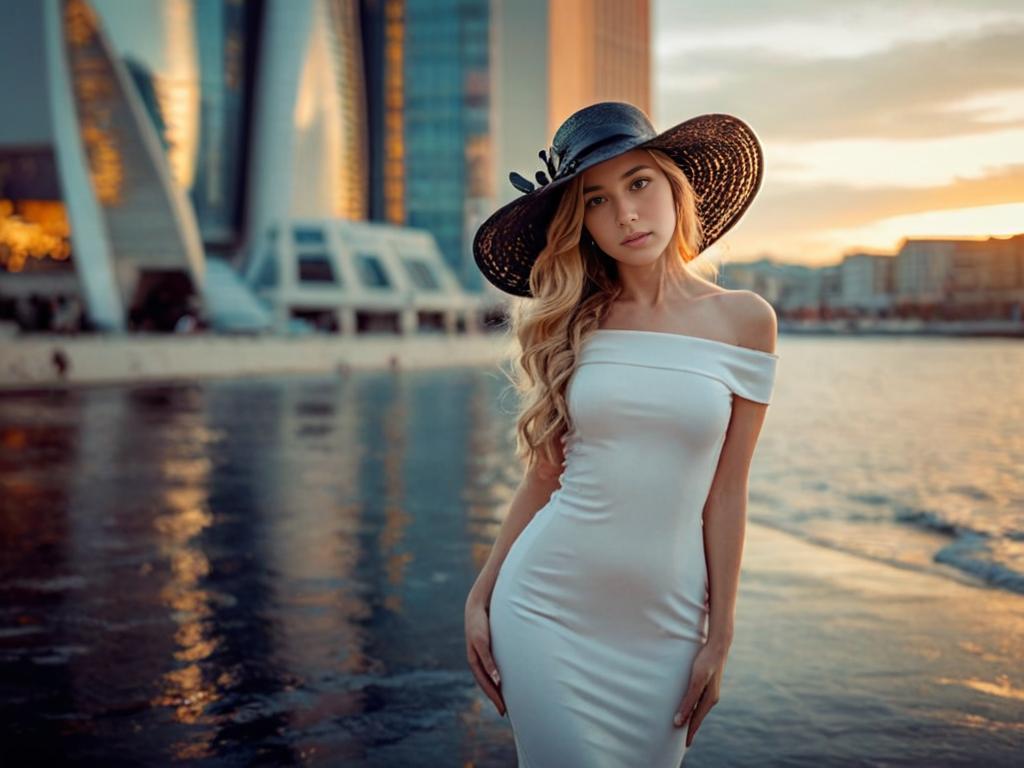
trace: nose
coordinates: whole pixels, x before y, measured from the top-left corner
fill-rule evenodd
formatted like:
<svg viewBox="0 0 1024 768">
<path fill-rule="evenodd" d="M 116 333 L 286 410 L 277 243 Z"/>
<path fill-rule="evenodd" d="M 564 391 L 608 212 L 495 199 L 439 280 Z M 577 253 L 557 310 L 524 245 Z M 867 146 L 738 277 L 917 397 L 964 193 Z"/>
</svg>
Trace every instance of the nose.
<svg viewBox="0 0 1024 768">
<path fill-rule="evenodd" d="M 628 202 L 621 204 L 617 211 L 618 223 L 620 227 L 625 225 L 637 219 L 637 215 L 634 209 Z"/>
</svg>

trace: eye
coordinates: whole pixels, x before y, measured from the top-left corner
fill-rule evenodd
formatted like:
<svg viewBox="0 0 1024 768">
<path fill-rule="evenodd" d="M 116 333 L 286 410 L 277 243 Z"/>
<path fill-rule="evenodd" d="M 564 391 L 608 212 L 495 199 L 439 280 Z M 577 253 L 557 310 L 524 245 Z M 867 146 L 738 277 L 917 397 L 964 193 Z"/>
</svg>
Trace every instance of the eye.
<svg viewBox="0 0 1024 768">
<path fill-rule="evenodd" d="M 631 183 L 631 189 L 634 189 L 638 190 L 646 188 L 650 183 L 651 179 L 644 177 L 638 177 Z M 600 200 L 604 199 L 600 196 L 595 196 L 585 202 L 585 207 L 590 208 L 595 207 L 594 202 Z M 642 181 L 642 186 L 636 186 L 641 183 Z"/>
</svg>

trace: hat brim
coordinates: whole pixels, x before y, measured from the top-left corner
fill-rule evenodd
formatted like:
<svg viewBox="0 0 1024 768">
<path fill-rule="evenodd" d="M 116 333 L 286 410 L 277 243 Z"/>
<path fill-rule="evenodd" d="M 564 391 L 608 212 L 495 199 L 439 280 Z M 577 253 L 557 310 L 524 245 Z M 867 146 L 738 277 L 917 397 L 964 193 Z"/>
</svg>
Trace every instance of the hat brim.
<svg viewBox="0 0 1024 768">
<path fill-rule="evenodd" d="M 609 146 L 587 158 L 573 173 L 527 193 L 498 209 L 477 229 L 473 244 L 474 260 L 487 280 L 504 292 L 521 297 L 530 297 L 529 279 L 531 268 L 546 244 L 548 225 L 560 202 L 568 181 L 593 166 L 633 149 L 652 148 L 662 150 L 682 169 L 700 199 L 697 212 L 703 226 L 704 238 L 700 251 L 705 250 L 732 228 L 748 209 L 761 186 L 764 170 L 763 149 L 753 129 L 742 120 L 728 114 L 710 113 L 686 120 L 650 139 Z"/>
</svg>

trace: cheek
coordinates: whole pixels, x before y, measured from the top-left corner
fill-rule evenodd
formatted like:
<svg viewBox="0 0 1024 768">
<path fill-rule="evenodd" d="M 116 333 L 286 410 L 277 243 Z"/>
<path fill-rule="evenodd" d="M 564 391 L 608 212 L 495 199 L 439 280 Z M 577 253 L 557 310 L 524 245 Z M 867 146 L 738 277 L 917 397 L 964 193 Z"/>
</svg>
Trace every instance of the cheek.
<svg viewBox="0 0 1024 768">
<path fill-rule="evenodd" d="M 658 194 L 655 206 L 658 212 L 659 219 L 663 220 L 670 228 L 674 228 L 677 213 L 675 203 L 670 188 Z"/>
</svg>

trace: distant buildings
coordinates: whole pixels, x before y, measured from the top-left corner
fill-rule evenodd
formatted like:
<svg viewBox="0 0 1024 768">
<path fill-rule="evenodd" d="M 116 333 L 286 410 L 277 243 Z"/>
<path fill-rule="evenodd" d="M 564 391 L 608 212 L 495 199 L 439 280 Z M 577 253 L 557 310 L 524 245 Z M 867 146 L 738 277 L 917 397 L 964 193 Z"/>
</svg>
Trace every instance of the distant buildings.
<svg viewBox="0 0 1024 768">
<path fill-rule="evenodd" d="M 816 268 L 779 263 L 769 260 L 728 265 L 723 271 L 726 285 L 754 290 L 772 302 L 781 315 L 792 318 L 885 317 L 963 319 L 1021 319 L 1024 302 L 1024 234 L 983 240 L 906 239 L 897 254 L 850 253 L 839 264 Z"/>
</svg>

